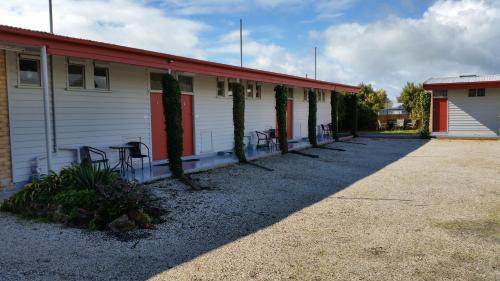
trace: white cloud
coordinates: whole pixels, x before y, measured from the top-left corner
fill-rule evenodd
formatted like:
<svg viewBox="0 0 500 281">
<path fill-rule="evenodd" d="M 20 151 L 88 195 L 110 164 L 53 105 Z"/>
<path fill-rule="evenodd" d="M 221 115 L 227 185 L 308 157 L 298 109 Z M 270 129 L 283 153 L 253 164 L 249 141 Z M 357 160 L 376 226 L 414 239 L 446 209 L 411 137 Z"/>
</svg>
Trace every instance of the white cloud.
<svg viewBox="0 0 500 281">
<path fill-rule="evenodd" d="M 322 39 L 324 43 L 324 57 L 322 69 L 327 72 L 325 77 L 332 80 L 342 78 L 352 83 L 361 81 L 370 82 L 387 89 L 392 98 L 396 97 L 406 81 L 422 82 L 432 76 L 442 76 L 468 74 L 499 73 L 500 57 L 497 49 L 500 43 L 500 0 L 483 0 L 443 1 L 435 2 L 419 19 L 405 19 L 397 17 L 390 17 L 383 20 L 367 24 L 352 23 L 333 26 L 320 33 L 311 33 L 311 36 Z M 336 70 L 330 69 L 328 65 L 336 65 Z"/>
<path fill-rule="evenodd" d="M 85 1 L 54 1 L 54 29 L 56 34 L 64 35 L 112 43 L 146 49 L 202 58 L 206 56 L 200 44 L 199 33 L 210 28 L 202 22 L 184 19 L 167 15 L 160 9 L 148 6 L 145 1 L 121 0 L 115 0 L 101 1 L 97 0 Z M 49 31 L 48 1 L 30 0 L 22 1 L 2 1 L 0 8 L 0 24 L 15 26 L 38 30 Z"/>
</svg>

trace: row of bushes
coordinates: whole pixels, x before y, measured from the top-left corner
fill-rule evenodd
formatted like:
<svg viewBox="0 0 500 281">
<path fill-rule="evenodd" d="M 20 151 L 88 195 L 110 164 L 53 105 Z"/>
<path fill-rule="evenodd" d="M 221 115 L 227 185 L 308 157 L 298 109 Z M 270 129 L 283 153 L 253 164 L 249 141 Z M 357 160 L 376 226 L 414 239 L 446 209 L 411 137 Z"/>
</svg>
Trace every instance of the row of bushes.
<svg viewBox="0 0 500 281">
<path fill-rule="evenodd" d="M 100 170 L 90 164 L 85 163 L 80 165 L 74 165 L 63 169 L 58 173 L 53 173 L 42 179 L 36 180 L 30 183 L 3 203 L 0 207 L 0 211 L 7 211 L 28 218 L 60 223 L 78 227 L 99 230 L 110 229 L 120 231 L 124 226 L 128 226 L 126 231 L 137 226 L 147 228 L 159 221 L 162 210 L 155 199 L 148 191 L 134 183 L 123 180 L 114 172 L 108 169 Z M 115 222 L 121 218 L 122 224 Z"/>
</svg>

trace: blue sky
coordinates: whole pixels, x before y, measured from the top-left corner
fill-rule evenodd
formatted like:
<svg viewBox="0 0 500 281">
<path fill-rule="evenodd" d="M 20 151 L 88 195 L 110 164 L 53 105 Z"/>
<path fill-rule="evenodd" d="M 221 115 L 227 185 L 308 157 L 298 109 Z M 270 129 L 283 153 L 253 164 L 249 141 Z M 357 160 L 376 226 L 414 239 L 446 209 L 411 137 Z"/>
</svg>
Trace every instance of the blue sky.
<svg viewBox="0 0 500 281">
<path fill-rule="evenodd" d="M 500 41 L 500 0 L 256 0 L 252 1 L 238 0 L 53 0 L 55 32 L 59 34 L 101 41 L 232 64 L 239 64 L 239 18 L 244 19 L 244 66 L 303 76 L 307 74 L 311 77 L 314 71 L 313 58 L 314 45 L 318 47 L 318 79 L 350 84 L 369 83 L 388 92 L 390 98 L 395 100 L 404 84 L 408 81 L 420 83 L 431 77 L 453 76 L 461 74 L 490 74 L 499 73 L 500 57 L 497 52 Z M 35 0 L 3 0 L 0 9 L 0 23 L 38 30 L 48 30 L 47 1 Z"/>
</svg>

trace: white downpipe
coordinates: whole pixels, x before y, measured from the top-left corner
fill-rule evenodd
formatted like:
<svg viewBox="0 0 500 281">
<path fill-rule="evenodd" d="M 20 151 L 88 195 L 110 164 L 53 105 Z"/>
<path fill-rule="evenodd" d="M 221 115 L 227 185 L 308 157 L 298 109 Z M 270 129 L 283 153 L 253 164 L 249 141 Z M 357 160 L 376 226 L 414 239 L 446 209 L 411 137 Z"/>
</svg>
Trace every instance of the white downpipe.
<svg viewBox="0 0 500 281">
<path fill-rule="evenodd" d="M 50 121 L 51 123 L 50 100 L 49 84 L 48 75 L 48 67 L 47 50 L 46 46 L 42 46 L 40 55 L 41 59 L 41 76 L 42 80 L 41 81 L 43 92 L 44 115 L 45 127 L 46 148 L 47 172 L 49 174 L 52 169 L 52 151 L 51 126 Z"/>
</svg>

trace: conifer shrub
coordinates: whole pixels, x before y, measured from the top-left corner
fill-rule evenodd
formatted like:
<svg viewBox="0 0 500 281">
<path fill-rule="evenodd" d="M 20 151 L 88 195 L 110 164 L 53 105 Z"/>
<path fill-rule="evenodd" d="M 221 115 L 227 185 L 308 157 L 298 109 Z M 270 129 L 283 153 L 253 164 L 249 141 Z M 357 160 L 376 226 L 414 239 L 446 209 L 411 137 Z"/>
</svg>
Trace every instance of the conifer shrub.
<svg viewBox="0 0 500 281">
<path fill-rule="evenodd" d="M 183 136 L 181 102 L 181 91 L 177 80 L 170 73 L 164 74 L 162 79 L 164 108 L 166 126 L 167 142 L 167 147 L 169 163 L 169 167 L 174 177 L 182 178 L 184 174 L 181 157 L 183 153 Z"/>
<path fill-rule="evenodd" d="M 282 85 L 278 85 L 274 88 L 275 92 L 276 107 L 275 107 L 277 116 L 278 136 L 279 144 L 281 152 L 284 154 L 288 152 L 288 147 L 287 128 L 286 123 L 287 125 L 286 116 L 287 109 L 288 93 L 288 88 Z"/>
<path fill-rule="evenodd" d="M 310 144 L 314 147 L 318 147 L 317 140 L 317 134 L 316 130 L 317 124 L 317 92 L 314 90 L 310 89 L 308 93 L 309 108 L 308 115 L 308 136 Z"/>
<path fill-rule="evenodd" d="M 240 82 L 234 85 L 233 92 L 233 122 L 234 132 L 235 154 L 240 162 L 244 163 L 247 162 L 245 154 L 244 143 L 244 128 L 245 104 L 245 96 L 244 89 Z"/>
</svg>

